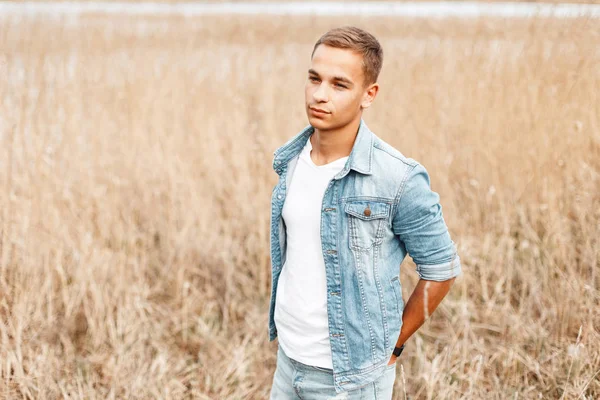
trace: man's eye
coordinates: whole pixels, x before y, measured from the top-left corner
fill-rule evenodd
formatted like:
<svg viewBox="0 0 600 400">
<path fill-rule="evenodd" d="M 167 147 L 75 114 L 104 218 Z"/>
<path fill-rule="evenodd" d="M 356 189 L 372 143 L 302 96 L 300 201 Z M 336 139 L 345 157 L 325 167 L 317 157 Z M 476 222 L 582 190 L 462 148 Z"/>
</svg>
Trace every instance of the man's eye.
<svg viewBox="0 0 600 400">
<path fill-rule="evenodd" d="M 336 84 L 337 87 L 346 88 L 348 88 L 346 86 L 338 83 L 339 84 Z"/>
<path fill-rule="evenodd" d="M 318 78 L 314 77 L 309 77 L 309 80 L 313 82 L 317 82 L 318 80 Z"/>
</svg>

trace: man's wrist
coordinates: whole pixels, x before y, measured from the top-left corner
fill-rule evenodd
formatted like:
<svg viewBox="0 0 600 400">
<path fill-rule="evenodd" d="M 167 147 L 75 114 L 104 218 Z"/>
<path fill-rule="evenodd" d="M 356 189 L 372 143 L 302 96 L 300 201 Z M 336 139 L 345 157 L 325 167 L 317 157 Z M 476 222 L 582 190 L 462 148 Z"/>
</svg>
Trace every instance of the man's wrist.
<svg viewBox="0 0 600 400">
<path fill-rule="evenodd" d="M 400 355 L 404 349 L 405 345 L 406 344 L 401 344 L 403 345 L 399 347 L 397 346 L 394 348 L 393 355 L 397 357 L 400 356 Z"/>
</svg>

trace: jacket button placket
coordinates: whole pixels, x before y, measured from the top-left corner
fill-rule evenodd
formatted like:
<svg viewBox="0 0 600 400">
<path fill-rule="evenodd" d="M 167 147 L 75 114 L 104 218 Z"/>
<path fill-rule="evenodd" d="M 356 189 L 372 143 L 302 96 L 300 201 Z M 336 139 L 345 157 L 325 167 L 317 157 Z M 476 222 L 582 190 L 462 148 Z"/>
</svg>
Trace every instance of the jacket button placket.
<svg viewBox="0 0 600 400">
<path fill-rule="evenodd" d="M 344 354 L 343 337 L 341 299 L 341 279 L 336 247 L 337 245 L 337 188 L 336 181 L 332 179 L 324 195 L 322 207 L 321 230 L 321 239 L 324 255 L 328 295 L 327 300 L 330 339 L 332 348 L 337 348 L 337 354 Z M 335 357 L 332 361 L 334 365 L 334 369 L 344 369 L 344 366 L 338 365 L 340 361 Z M 322 236 L 325 231 L 327 236 Z"/>
</svg>

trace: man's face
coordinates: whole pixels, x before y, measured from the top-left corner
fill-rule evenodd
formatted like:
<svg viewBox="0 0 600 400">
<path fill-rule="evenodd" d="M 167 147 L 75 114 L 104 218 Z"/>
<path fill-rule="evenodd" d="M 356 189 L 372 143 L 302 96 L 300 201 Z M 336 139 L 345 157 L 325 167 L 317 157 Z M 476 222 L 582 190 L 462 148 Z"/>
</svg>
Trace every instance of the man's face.
<svg viewBox="0 0 600 400">
<path fill-rule="evenodd" d="M 378 84 L 372 84 L 365 87 L 365 78 L 362 65 L 362 56 L 351 50 L 335 48 L 325 45 L 319 45 L 315 51 L 312 59 L 305 87 L 305 105 L 308 118 L 311 125 L 320 130 L 330 130 L 340 128 L 360 117 L 361 109 L 369 106 L 374 97 L 372 87 Z"/>
</svg>

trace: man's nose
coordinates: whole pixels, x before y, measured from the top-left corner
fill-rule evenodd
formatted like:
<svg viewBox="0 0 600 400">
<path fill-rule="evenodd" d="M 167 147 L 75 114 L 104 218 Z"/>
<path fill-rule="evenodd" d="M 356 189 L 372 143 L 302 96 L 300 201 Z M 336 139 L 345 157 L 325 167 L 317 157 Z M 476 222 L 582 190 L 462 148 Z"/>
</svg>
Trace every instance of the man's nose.
<svg viewBox="0 0 600 400">
<path fill-rule="evenodd" d="M 321 84 L 313 94 L 313 99 L 314 97 L 315 101 L 321 102 L 325 102 L 328 100 L 327 95 L 326 85 L 322 84 Z"/>
</svg>

